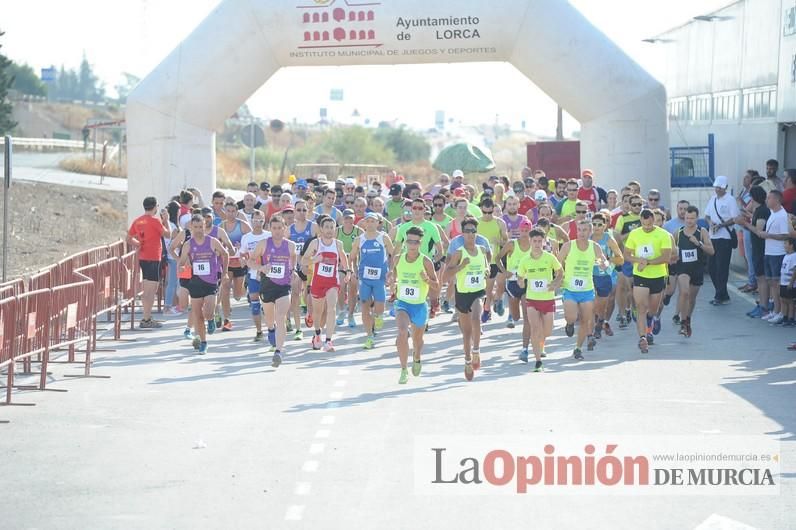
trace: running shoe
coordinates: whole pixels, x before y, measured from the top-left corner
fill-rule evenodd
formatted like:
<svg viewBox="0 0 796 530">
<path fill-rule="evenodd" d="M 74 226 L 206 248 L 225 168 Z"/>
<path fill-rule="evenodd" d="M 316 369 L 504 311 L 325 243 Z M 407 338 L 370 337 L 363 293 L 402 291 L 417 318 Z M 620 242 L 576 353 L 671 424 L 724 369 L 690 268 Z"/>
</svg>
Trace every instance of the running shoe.
<svg viewBox="0 0 796 530">
<path fill-rule="evenodd" d="M 595 339 L 601 339 L 602 337 L 602 331 L 603 327 L 601 323 L 597 323 L 594 328 L 594 330 L 593 335 Z"/>
<path fill-rule="evenodd" d="M 499 299 L 495 304 L 495 312 L 496 312 L 498 316 L 503 316 L 505 312 L 505 308 L 502 299 Z"/>
<path fill-rule="evenodd" d="M 321 337 L 320 336 L 316 334 L 317 335 L 313 335 L 312 342 L 312 346 L 313 350 L 320 350 L 322 345 Z"/>
<path fill-rule="evenodd" d="M 351 330 L 352 329 L 356 328 L 356 321 L 354 316 L 352 315 L 351 314 L 348 318 L 348 326 Z"/>
<path fill-rule="evenodd" d="M 538 373 L 543 371 L 543 365 L 542 361 L 536 361 L 535 363 L 534 372 Z"/>
<path fill-rule="evenodd" d="M 780 313 L 776 314 L 771 318 L 769 320 L 768 318 L 768 322 L 773 325 L 778 325 L 782 323 L 784 319 L 784 316 Z"/>
<path fill-rule="evenodd" d="M 636 308 L 633 308 L 631 312 L 631 317 L 634 322 L 637 322 L 638 318 L 638 312 Z M 628 320 L 630 320 L 629 318 Z"/>
<path fill-rule="evenodd" d="M 618 320 L 618 325 L 619 329 L 625 329 L 628 327 L 628 323 L 624 316 L 619 315 Z"/>
<path fill-rule="evenodd" d="M 421 365 L 421 361 L 418 359 L 413 359 L 412 370 L 412 375 L 416 377 L 420 375 L 421 373 L 422 366 Z"/>
<path fill-rule="evenodd" d="M 759 318 L 764 321 L 768 321 L 776 315 L 773 311 L 771 311 L 764 314 Z"/>
<path fill-rule="evenodd" d="M 286 323 L 286 332 L 288 333 L 292 333 L 293 331 L 293 327 L 292 323 L 289 318 Z"/>
<path fill-rule="evenodd" d="M 672 324 L 676 326 L 681 324 L 681 319 L 679 315 L 680 314 L 675 314 L 672 318 Z"/>
<path fill-rule="evenodd" d="M 482 313 L 481 318 L 481 322 L 484 323 L 488 322 L 491 318 L 491 311 L 485 309 Z"/>
<path fill-rule="evenodd" d="M 763 308 L 758 304 L 756 304 L 755 308 L 745 314 L 749 317 L 752 318 L 760 318 L 763 314 Z"/>
<path fill-rule="evenodd" d="M 336 324 L 341 327 L 344 323 L 346 314 L 345 310 L 340 312 L 339 311 L 336 319 Z"/>
<path fill-rule="evenodd" d="M 233 326 L 230 320 L 229 319 L 225 319 L 222 327 L 222 331 L 225 332 L 232 331 Z"/>
<path fill-rule="evenodd" d="M 268 336 L 268 342 L 273 348 L 276 344 L 276 341 L 275 330 L 270 330 L 269 328 L 267 338 Z"/>
<path fill-rule="evenodd" d="M 429 312 L 429 319 L 434 319 L 440 310 L 440 307 L 438 302 L 434 304 L 431 304 Z"/>
<path fill-rule="evenodd" d="M 185 339 L 190 340 L 194 337 L 190 328 L 186 328 L 183 333 L 183 335 Z"/>
<path fill-rule="evenodd" d="M 216 320 L 215 319 L 211 319 L 207 321 L 207 333 L 211 335 L 215 333 L 217 326 Z"/>
<path fill-rule="evenodd" d="M 470 361 L 465 361 L 465 365 L 464 369 L 465 379 L 468 381 L 472 381 L 474 376 L 474 370 L 472 365 Z"/>
<path fill-rule="evenodd" d="M 305 323 L 308 328 L 312 328 L 314 322 L 312 316 L 313 315 L 307 314 L 304 319 L 304 321 Z"/>
<path fill-rule="evenodd" d="M 609 323 L 605 321 L 604 326 L 604 331 L 606 335 L 607 336 L 611 337 L 615 334 L 614 333 Z"/>
<path fill-rule="evenodd" d="M 450 314 L 452 311 L 450 307 L 450 304 L 448 300 L 444 300 L 442 304 L 442 311 L 447 314 Z"/>
<path fill-rule="evenodd" d="M 384 323 L 384 318 L 382 314 L 380 314 L 375 316 L 374 321 L 374 327 L 376 331 L 379 331 L 383 329 Z"/>
<path fill-rule="evenodd" d="M 294 340 L 299 341 L 303 339 L 303 334 L 302 330 L 299 329 L 294 332 Z"/>
<path fill-rule="evenodd" d="M 408 381 L 408 371 L 406 368 L 402 368 L 398 383 L 401 384 L 406 384 Z"/>
<path fill-rule="evenodd" d="M 473 352 L 472 355 L 472 366 L 473 370 L 479 370 L 481 365 L 480 352 Z"/>
<path fill-rule="evenodd" d="M 305 316 L 307 315 L 308 310 L 306 305 L 303 304 L 300 306 L 302 315 Z"/>
<path fill-rule="evenodd" d="M 254 338 L 254 342 L 262 342 L 264 339 L 264 335 L 262 331 L 258 331 L 255 336 Z"/>
<path fill-rule="evenodd" d="M 653 317 L 652 322 L 652 332 L 654 335 L 658 335 L 660 333 L 661 329 L 661 323 L 660 318 L 656 317 Z"/>
<path fill-rule="evenodd" d="M 593 351 L 595 346 L 597 345 L 597 342 L 594 336 L 589 336 L 587 342 L 587 351 Z"/>
<path fill-rule="evenodd" d="M 139 325 L 140 329 L 156 329 L 162 327 L 162 323 L 150 318 L 146 320 L 141 320 Z"/>
<path fill-rule="evenodd" d="M 365 341 L 364 348 L 365 349 L 367 350 L 372 349 L 375 347 L 374 342 L 374 340 L 372 336 L 368 336 Z"/>
<path fill-rule="evenodd" d="M 451 322 L 458 322 L 458 312 L 456 311 L 455 310 L 452 314 L 451 318 Z"/>
<path fill-rule="evenodd" d="M 512 329 L 516 328 L 515 327 L 515 324 L 511 316 L 509 316 L 507 320 L 507 328 Z"/>
<path fill-rule="evenodd" d="M 650 346 L 654 344 L 654 335 L 651 333 L 647 333 L 646 337 L 648 345 L 650 345 Z"/>
<path fill-rule="evenodd" d="M 787 350 L 792 351 L 796 351 L 796 343 L 794 343 L 787 347 Z"/>
<path fill-rule="evenodd" d="M 395 310 L 394 306 L 391 306 L 389 312 L 389 316 L 394 318 L 395 316 Z"/>
<path fill-rule="evenodd" d="M 681 335 L 685 336 L 685 320 L 682 320 L 680 324 L 680 328 L 678 332 Z"/>
<path fill-rule="evenodd" d="M 223 323 L 223 318 L 220 312 L 220 311 L 217 310 L 215 314 L 215 318 L 214 318 L 216 325 L 217 329 L 221 327 Z"/>
<path fill-rule="evenodd" d="M 573 355 L 574 359 L 579 361 L 584 359 L 582 352 L 580 348 L 575 348 L 573 352 Z"/>
<path fill-rule="evenodd" d="M 574 324 L 567 323 L 565 327 L 565 332 L 568 338 L 569 337 L 573 337 L 574 335 L 575 328 Z"/>
<path fill-rule="evenodd" d="M 648 352 L 648 345 L 647 338 L 642 336 L 639 340 L 638 346 L 642 354 L 647 354 Z"/>
<path fill-rule="evenodd" d="M 527 348 L 523 348 L 525 349 L 522 349 L 519 355 L 519 359 L 523 362 L 526 363 L 528 362 L 529 352 Z"/>
<path fill-rule="evenodd" d="M 198 349 L 198 353 L 201 355 L 206 355 L 208 346 L 206 341 L 201 341 Z"/>
<path fill-rule="evenodd" d="M 671 300 L 672 296 L 670 295 L 665 295 L 663 299 L 663 302 L 664 306 L 668 306 Z"/>
<path fill-rule="evenodd" d="M 324 344 L 324 351 L 327 352 L 335 352 L 335 348 L 332 341 L 327 339 Z"/>
<path fill-rule="evenodd" d="M 192 344 L 194 350 L 199 350 L 199 349 L 201 345 L 201 340 L 198 336 L 193 339 Z"/>
<path fill-rule="evenodd" d="M 272 367 L 277 368 L 281 365 L 282 361 L 282 357 L 280 353 L 276 352 L 273 356 L 271 364 Z"/>
<path fill-rule="evenodd" d="M 689 318 L 685 320 L 684 324 L 685 330 L 684 328 L 685 333 L 684 334 L 686 338 L 690 338 L 692 335 L 692 330 L 691 325 L 690 318 Z"/>
</svg>

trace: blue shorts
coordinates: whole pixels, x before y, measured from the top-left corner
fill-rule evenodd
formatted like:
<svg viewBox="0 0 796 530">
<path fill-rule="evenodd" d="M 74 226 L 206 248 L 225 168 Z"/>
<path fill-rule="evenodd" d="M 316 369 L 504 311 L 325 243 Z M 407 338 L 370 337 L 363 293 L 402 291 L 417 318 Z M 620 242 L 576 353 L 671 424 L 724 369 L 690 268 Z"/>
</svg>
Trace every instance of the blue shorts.
<svg viewBox="0 0 796 530">
<path fill-rule="evenodd" d="M 376 302 L 386 302 L 386 290 L 384 281 L 364 280 L 360 280 L 359 285 L 359 299 L 364 302 L 370 301 L 372 300 Z"/>
<path fill-rule="evenodd" d="M 622 272 L 624 276 L 628 278 L 632 278 L 633 276 L 633 264 L 630 262 L 625 262 L 622 266 Z"/>
<path fill-rule="evenodd" d="M 594 290 L 588 291 L 579 291 L 575 292 L 564 289 L 562 293 L 562 301 L 572 301 L 576 303 L 582 303 L 593 302 L 595 299 L 595 294 Z"/>
<path fill-rule="evenodd" d="M 509 280 L 506 284 L 505 290 L 512 298 L 519 299 L 526 294 L 526 290 L 520 287 L 517 281 L 513 280 Z"/>
<path fill-rule="evenodd" d="M 248 294 L 252 295 L 256 295 L 259 297 L 261 285 L 260 280 L 254 279 L 247 275 L 248 281 Z"/>
<path fill-rule="evenodd" d="M 767 279 L 776 279 L 780 278 L 781 274 L 782 263 L 784 259 L 784 255 L 775 256 L 771 255 L 764 255 L 764 274 Z"/>
<path fill-rule="evenodd" d="M 594 289 L 598 297 L 608 297 L 610 294 L 615 284 L 616 279 L 616 275 L 610 274 L 612 275 L 594 275 L 593 277 Z"/>
<path fill-rule="evenodd" d="M 401 311 L 405 312 L 409 317 L 411 323 L 416 327 L 425 327 L 428 321 L 429 312 L 427 303 L 423 302 L 418 304 L 412 304 L 399 300 L 395 300 L 394 307 L 396 314 Z"/>
</svg>

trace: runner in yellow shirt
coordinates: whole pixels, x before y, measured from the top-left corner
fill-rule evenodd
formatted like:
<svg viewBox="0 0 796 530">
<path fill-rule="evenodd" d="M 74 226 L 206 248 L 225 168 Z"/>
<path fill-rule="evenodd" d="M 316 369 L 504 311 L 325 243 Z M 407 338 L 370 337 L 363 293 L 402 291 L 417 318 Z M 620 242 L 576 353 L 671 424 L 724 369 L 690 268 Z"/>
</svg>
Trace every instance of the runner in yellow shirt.
<svg viewBox="0 0 796 530">
<path fill-rule="evenodd" d="M 640 337 L 638 345 L 642 353 L 647 353 L 649 345 L 653 343 L 652 324 L 652 316 L 656 314 L 665 286 L 665 279 L 668 274 L 667 265 L 670 261 L 672 250 L 672 239 L 670 234 L 662 228 L 655 226 L 653 212 L 646 208 L 640 213 L 641 227 L 630 232 L 625 242 L 624 254 L 626 262 L 632 263 L 633 269 L 633 298 L 638 313 L 637 322 L 637 329 Z"/>
</svg>

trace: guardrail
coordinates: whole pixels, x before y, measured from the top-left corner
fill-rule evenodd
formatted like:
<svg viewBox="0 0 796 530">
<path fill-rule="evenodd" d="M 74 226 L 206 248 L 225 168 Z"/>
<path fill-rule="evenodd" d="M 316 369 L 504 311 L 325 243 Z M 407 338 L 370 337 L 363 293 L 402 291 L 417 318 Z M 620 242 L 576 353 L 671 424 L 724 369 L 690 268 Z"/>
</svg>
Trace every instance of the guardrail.
<svg viewBox="0 0 796 530">
<path fill-rule="evenodd" d="M 65 377 L 97 377 L 91 375 L 92 353 L 97 350 L 98 318 L 106 314 L 112 325 L 114 339 L 120 339 L 122 311 L 130 313 L 131 328 L 135 325 L 135 302 L 140 293 L 140 273 L 136 251 L 125 253 L 126 246 L 123 240 L 111 245 L 94 248 L 71 256 L 42 270 L 25 280 L 17 279 L 0 285 L 0 372 L 6 370 L 5 401 L 0 403 L 5 405 L 20 404 L 12 401 L 12 389 L 28 389 L 47 390 L 47 367 L 52 362 L 51 357 L 56 352 L 67 352 L 67 363 L 82 363 L 84 372 L 79 375 L 65 375 Z M 33 363 L 40 363 L 39 383 L 34 386 L 15 386 L 16 367 L 21 363 L 23 374 L 33 374 Z M 75 360 L 78 353 L 84 354 L 82 361 Z"/>
<path fill-rule="evenodd" d="M 45 138 L 29 138 L 13 137 L 14 148 L 43 150 L 48 149 L 77 149 L 82 150 L 86 147 L 84 142 L 76 140 L 68 140 Z M 0 136 L 0 145 L 5 145 L 5 139 Z"/>
</svg>

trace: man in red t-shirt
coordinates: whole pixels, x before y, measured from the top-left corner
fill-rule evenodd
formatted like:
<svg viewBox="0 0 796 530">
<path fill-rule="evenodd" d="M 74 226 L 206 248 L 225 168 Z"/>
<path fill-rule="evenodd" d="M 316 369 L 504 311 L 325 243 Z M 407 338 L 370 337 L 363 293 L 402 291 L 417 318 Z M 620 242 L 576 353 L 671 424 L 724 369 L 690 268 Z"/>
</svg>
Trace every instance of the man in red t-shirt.
<svg viewBox="0 0 796 530">
<path fill-rule="evenodd" d="M 145 214 L 134 220 L 128 232 L 128 244 L 138 249 L 139 262 L 143 278 L 143 292 L 142 299 L 143 315 L 140 324 L 140 328 L 161 328 L 161 323 L 152 319 L 151 314 L 155 296 L 160 280 L 162 253 L 162 237 L 169 235 L 168 222 L 168 214 L 165 209 L 157 216 L 158 203 L 156 197 L 146 197 L 143 202 Z"/>
<path fill-rule="evenodd" d="M 582 172 L 582 184 L 578 191 L 577 196 L 578 200 L 586 202 L 590 211 L 595 212 L 598 210 L 599 200 L 599 196 L 597 190 L 593 186 L 593 174 L 592 170 L 587 169 Z"/>
<path fill-rule="evenodd" d="M 785 171 L 785 176 L 783 196 L 783 202 L 782 204 L 786 211 L 790 214 L 796 215 L 796 170 L 790 169 Z"/>
<path fill-rule="evenodd" d="M 537 202 L 533 199 L 536 191 L 536 183 L 535 179 L 531 177 L 527 177 L 524 181 L 524 196 L 520 197 L 520 203 L 518 211 L 520 215 L 527 215 L 527 213 L 537 207 Z"/>
</svg>

